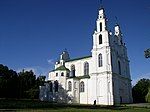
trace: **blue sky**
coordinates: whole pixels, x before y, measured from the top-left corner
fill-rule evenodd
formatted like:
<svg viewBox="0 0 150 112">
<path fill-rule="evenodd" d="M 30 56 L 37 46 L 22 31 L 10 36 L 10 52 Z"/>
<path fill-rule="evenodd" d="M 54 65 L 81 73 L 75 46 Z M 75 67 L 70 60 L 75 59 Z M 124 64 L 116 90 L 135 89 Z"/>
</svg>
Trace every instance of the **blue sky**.
<svg viewBox="0 0 150 112">
<path fill-rule="evenodd" d="M 72 59 L 73 58 L 88 55 L 91 53 L 92 45 L 92 35 L 95 28 L 95 22 L 97 18 L 98 10 L 100 6 L 100 0 L 0 0 L 0 63 L 1 63 L 17 71 L 21 70 L 24 68 L 28 70 L 33 69 L 37 75 L 46 75 L 53 67 L 54 62 L 59 58 L 59 54 L 66 48 L 69 52 Z M 123 38 L 127 46 L 128 50 L 128 54 L 130 62 L 131 75 L 134 83 L 140 78 L 144 77 L 146 78 L 150 78 L 150 59 L 145 59 L 144 54 L 144 50 L 150 47 L 150 0 L 103 0 L 103 5 L 104 5 L 110 28 L 113 32 L 113 27 L 116 23 L 115 16 L 117 16 L 124 37 Z"/>
</svg>

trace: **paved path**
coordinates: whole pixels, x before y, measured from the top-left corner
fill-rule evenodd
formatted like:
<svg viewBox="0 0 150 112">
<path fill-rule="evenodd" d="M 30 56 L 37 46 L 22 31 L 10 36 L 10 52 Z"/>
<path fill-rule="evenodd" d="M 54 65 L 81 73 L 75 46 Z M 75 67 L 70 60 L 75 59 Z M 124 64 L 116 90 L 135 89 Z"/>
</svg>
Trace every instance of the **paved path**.
<svg viewBox="0 0 150 112">
<path fill-rule="evenodd" d="M 130 106 L 139 107 L 146 107 L 150 108 L 150 103 L 136 103 L 132 104 L 126 104 L 126 106 Z"/>
</svg>

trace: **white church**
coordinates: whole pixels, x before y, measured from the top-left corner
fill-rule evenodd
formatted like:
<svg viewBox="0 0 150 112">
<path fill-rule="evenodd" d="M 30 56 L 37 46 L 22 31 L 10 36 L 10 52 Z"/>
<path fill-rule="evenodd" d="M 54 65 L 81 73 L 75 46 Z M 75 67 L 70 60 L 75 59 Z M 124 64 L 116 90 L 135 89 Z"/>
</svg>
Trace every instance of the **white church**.
<svg viewBox="0 0 150 112">
<path fill-rule="evenodd" d="M 110 32 L 107 26 L 107 21 L 104 8 L 100 8 L 98 16 L 96 23 L 96 29 L 93 35 L 93 46 L 91 51 L 91 55 L 73 59 L 69 58 L 69 53 L 65 50 L 60 56 L 60 60 L 56 62 L 54 70 L 50 71 L 48 77 L 48 81 L 42 86 L 40 86 L 40 92 L 39 96 L 40 100 L 45 101 L 51 101 L 61 103 L 69 103 L 86 104 L 109 105 L 113 105 L 123 103 L 132 103 L 131 79 L 129 65 L 129 60 L 127 54 L 127 49 L 123 41 L 121 32 L 120 27 L 117 23 L 114 28 L 114 33 Z"/>
</svg>

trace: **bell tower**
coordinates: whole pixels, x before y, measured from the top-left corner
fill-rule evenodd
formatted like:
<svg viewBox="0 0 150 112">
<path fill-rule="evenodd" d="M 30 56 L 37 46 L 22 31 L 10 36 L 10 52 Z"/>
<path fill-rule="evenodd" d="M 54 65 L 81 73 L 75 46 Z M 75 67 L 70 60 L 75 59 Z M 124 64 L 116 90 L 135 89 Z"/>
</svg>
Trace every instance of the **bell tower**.
<svg viewBox="0 0 150 112">
<path fill-rule="evenodd" d="M 96 23 L 96 29 L 93 35 L 93 45 L 92 54 L 94 65 L 93 63 L 93 68 L 95 72 L 97 72 L 108 71 L 108 70 L 105 65 L 109 62 L 106 61 L 110 60 L 109 61 L 111 60 L 106 58 L 110 58 L 112 56 L 107 56 L 107 53 L 105 52 L 110 52 L 109 50 L 110 42 L 109 36 L 110 38 L 109 31 L 107 29 L 107 19 L 105 15 L 105 11 L 104 8 L 102 8 L 99 10 L 98 17 Z"/>
<path fill-rule="evenodd" d="M 118 45 L 123 45 L 122 36 L 121 29 L 120 31 L 120 27 L 117 23 L 115 26 L 115 34 L 114 35 L 116 36 Z"/>
<path fill-rule="evenodd" d="M 109 44 L 109 34 L 107 28 L 107 19 L 105 15 L 105 11 L 104 8 L 101 8 L 99 11 L 98 18 L 96 22 L 96 29 L 93 35 L 93 50 L 98 49 L 99 49 L 104 46 L 108 46 Z"/>
<path fill-rule="evenodd" d="M 99 13 L 97 21 L 97 32 L 105 31 L 106 29 L 106 21 L 104 8 L 101 8 L 99 11 Z"/>
<path fill-rule="evenodd" d="M 106 17 L 104 8 L 100 8 L 98 15 L 98 17 L 96 23 L 96 29 L 94 32 L 93 37 L 93 41 L 92 58 L 92 62 L 91 66 L 92 66 L 91 80 L 93 91 L 96 91 L 94 95 L 93 96 L 93 100 L 96 100 L 98 104 L 113 105 L 113 101 L 112 88 L 112 74 L 111 54 L 111 44 L 110 40 L 111 35 L 109 33 L 107 26 L 107 19 Z"/>
</svg>

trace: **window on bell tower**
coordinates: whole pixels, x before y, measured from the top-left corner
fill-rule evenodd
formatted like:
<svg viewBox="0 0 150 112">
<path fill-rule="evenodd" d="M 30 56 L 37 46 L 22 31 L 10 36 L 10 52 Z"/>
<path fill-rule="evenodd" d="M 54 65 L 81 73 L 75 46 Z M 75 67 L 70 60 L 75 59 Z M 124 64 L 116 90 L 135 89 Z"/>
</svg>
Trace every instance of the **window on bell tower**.
<svg viewBox="0 0 150 112">
<path fill-rule="evenodd" d="M 118 62 L 118 69 L 120 76 L 121 74 L 121 64 L 119 60 Z"/>
<path fill-rule="evenodd" d="M 100 31 L 102 31 L 102 23 L 100 21 Z"/>
<path fill-rule="evenodd" d="M 98 66 L 101 67 L 103 66 L 102 54 L 99 54 L 98 57 Z"/>
<path fill-rule="evenodd" d="M 99 38 L 99 44 L 102 44 L 102 35 L 100 33 Z"/>
<path fill-rule="evenodd" d="M 84 75 L 89 75 L 89 64 L 90 63 L 86 62 L 84 64 Z"/>
</svg>

